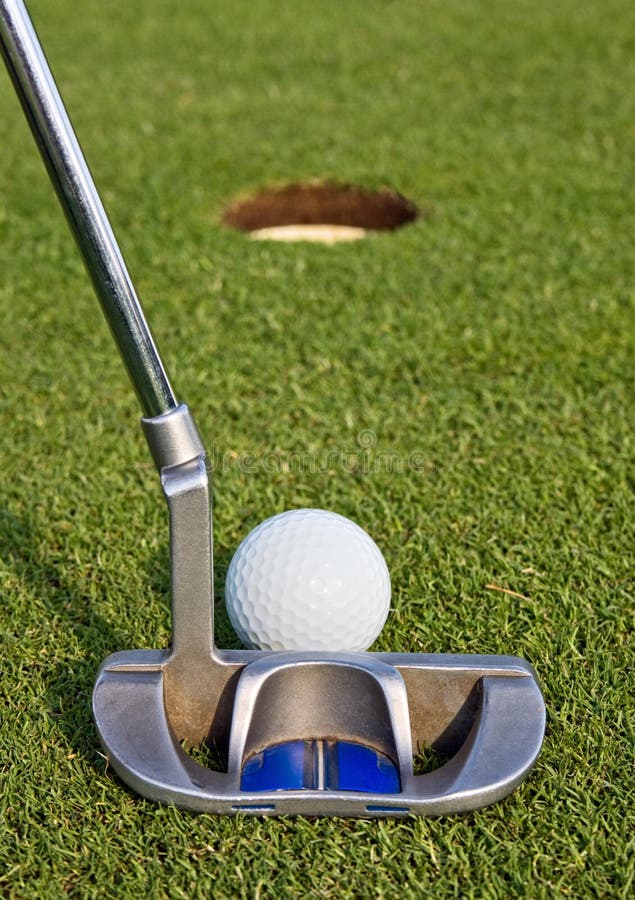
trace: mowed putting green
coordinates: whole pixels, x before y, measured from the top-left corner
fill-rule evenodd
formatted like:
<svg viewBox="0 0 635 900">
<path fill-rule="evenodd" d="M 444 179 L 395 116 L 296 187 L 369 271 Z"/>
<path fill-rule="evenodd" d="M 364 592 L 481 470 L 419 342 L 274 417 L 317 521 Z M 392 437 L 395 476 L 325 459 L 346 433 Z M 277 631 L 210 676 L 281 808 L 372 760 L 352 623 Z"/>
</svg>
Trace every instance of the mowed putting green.
<svg viewBox="0 0 635 900">
<path fill-rule="evenodd" d="M 99 663 L 112 650 L 164 646 L 169 642 L 168 533 L 163 499 L 138 423 L 138 408 L 7 77 L 0 72 L 0 454 L 0 751 L 0 893 L 12 897 L 573 897 L 628 897 L 633 891 L 633 455 L 635 326 L 633 164 L 635 156 L 635 8 L 624 0 L 384 2 L 214 2 L 32 0 L 30 8 L 180 396 L 194 409 L 214 466 L 218 642 L 239 647 L 222 604 L 225 573 L 236 545 L 261 519 L 291 507 L 324 507 L 351 517 L 372 535 L 386 557 L 393 583 L 392 611 L 374 650 L 519 654 L 537 667 L 548 709 L 548 729 L 542 754 L 526 782 L 500 805 L 454 818 L 390 820 L 235 819 L 189 814 L 140 799 L 118 781 L 102 754 L 91 718 L 90 695 Z M 335 244 L 258 241 L 221 223 L 228 207 L 265 188 L 318 181 L 402 193 L 421 213 L 410 225 Z"/>
</svg>

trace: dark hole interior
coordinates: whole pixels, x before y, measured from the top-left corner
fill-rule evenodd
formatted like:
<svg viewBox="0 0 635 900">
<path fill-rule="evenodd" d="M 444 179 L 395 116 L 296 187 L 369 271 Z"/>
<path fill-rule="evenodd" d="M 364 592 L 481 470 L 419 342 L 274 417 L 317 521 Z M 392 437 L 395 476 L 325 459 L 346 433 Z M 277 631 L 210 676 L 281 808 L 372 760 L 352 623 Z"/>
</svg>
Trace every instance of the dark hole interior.
<svg viewBox="0 0 635 900">
<path fill-rule="evenodd" d="M 387 190 L 369 191 L 354 187 L 329 184 L 293 184 L 278 188 L 266 189 L 245 199 L 237 201 L 226 210 L 222 220 L 224 225 L 248 232 L 271 227 L 289 225 L 341 225 L 373 230 L 393 230 L 417 219 L 419 212 L 416 206 L 400 194 Z"/>
</svg>

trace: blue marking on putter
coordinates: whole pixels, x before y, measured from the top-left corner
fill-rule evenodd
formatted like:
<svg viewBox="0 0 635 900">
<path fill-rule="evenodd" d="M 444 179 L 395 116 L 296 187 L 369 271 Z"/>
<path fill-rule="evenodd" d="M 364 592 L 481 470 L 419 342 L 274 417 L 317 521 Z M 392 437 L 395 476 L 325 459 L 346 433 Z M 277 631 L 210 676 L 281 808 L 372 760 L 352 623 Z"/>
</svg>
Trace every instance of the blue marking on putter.
<svg viewBox="0 0 635 900">
<path fill-rule="evenodd" d="M 241 790 L 247 792 L 256 792 L 276 790 L 296 790 L 308 788 L 305 762 L 307 747 L 306 741 L 298 740 L 272 746 L 256 754 L 245 763 L 242 770 L 241 785 Z"/>
<path fill-rule="evenodd" d="M 397 767 L 388 757 L 373 748 L 361 744 L 344 741 L 337 741 L 332 745 L 330 758 L 329 781 L 333 778 L 333 783 L 328 783 L 327 787 L 337 790 L 368 792 L 381 794 L 388 793 L 399 793 L 401 789 L 400 779 Z"/>
<path fill-rule="evenodd" d="M 396 765 L 383 754 L 373 748 L 355 742 L 312 740 L 308 741 L 290 741 L 268 747 L 249 758 L 242 768 L 241 790 L 247 792 L 259 792 L 283 790 L 322 790 L 370 792 L 378 794 L 399 793 L 401 789 L 399 774 Z"/>
</svg>

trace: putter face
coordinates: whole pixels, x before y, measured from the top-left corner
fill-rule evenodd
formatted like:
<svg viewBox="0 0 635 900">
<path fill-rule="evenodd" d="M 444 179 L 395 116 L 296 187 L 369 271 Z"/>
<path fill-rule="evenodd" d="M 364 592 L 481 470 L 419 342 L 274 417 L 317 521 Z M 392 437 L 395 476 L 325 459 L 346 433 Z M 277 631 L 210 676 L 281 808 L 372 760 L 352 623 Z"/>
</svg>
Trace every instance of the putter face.
<svg viewBox="0 0 635 900">
<path fill-rule="evenodd" d="M 170 516 L 172 584 L 173 645 L 169 651 L 141 650 L 114 654 L 102 664 L 93 693 L 94 719 L 111 765 L 125 782 L 144 797 L 194 810 L 223 813 L 365 816 L 441 815 L 474 809 L 502 799 L 520 783 L 539 754 L 545 727 L 545 707 L 535 675 L 528 663 L 514 657 L 423 654 L 223 651 L 214 646 L 213 620 L 211 515 L 204 453 L 186 406 L 181 405 L 172 413 L 142 422 L 161 476 Z M 197 764 L 182 748 L 207 742 L 227 761 L 223 771 L 213 771 Z M 413 756 L 427 746 L 451 758 L 438 770 L 415 775 Z"/>
</svg>

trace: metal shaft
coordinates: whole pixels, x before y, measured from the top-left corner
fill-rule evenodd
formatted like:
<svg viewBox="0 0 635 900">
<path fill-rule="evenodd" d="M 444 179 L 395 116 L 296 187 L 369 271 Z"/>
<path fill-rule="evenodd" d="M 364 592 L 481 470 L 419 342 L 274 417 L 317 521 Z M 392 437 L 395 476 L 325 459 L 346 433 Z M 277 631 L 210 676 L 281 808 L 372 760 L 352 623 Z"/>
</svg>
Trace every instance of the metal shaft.
<svg viewBox="0 0 635 900">
<path fill-rule="evenodd" d="M 105 211 L 27 11 L 21 0 L 0 0 L 0 49 L 51 179 L 79 247 L 102 307 L 146 417 L 154 417 L 170 411 L 178 404 Z"/>
</svg>

